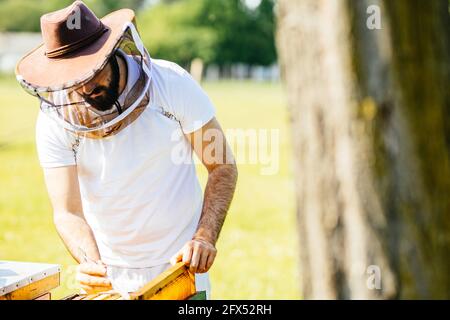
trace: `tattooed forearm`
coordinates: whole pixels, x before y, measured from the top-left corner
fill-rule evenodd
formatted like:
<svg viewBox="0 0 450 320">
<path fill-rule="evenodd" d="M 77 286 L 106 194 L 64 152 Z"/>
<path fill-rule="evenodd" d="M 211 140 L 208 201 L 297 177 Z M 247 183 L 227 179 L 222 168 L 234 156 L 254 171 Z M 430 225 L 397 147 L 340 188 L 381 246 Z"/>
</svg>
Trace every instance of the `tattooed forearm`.
<svg viewBox="0 0 450 320">
<path fill-rule="evenodd" d="M 206 240 L 214 245 L 217 240 L 235 191 L 237 179 L 237 169 L 235 164 L 224 164 L 217 167 L 209 173 L 208 179 L 205 191 L 202 213 L 197 231 L 194 238 Z"/>
</svg>

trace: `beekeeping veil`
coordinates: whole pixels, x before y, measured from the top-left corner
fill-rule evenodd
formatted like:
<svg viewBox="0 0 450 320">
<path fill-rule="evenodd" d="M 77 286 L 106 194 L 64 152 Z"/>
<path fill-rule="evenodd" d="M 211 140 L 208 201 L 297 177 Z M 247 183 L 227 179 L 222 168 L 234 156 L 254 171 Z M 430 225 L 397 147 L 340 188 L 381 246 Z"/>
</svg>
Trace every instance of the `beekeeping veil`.
<svg viewBox="0 0 450 320">
<path fill-rule="evenodd" d="M 141 40 L 135 25 L 134 11 L 127 9 L 118 10 L 99 20 L 82 1 L 76 1 L 70 7 L 41 16 L 41 26 L 44 43 L 21 59 L 16 68 L 16 77 L 26 91 L 40 99 L 42 111 L 64 128 L 77 134 L 95 138 L 99 138 L 114 134 L 133 121 L 146 107 L 150 98 L 151 64 L 150 57 Z M 134 67 L 134 82 L 128 83 L 124 91 L 111 105 L 101 110 L 90 104 L 84 93 L 83 88 L 95 81 L 95 76 L 109 64 L 117 67 L 117 55 L 122 55 L 128 66 L 126 71 L 130 71 L 130 62 Z"/>
</svg>

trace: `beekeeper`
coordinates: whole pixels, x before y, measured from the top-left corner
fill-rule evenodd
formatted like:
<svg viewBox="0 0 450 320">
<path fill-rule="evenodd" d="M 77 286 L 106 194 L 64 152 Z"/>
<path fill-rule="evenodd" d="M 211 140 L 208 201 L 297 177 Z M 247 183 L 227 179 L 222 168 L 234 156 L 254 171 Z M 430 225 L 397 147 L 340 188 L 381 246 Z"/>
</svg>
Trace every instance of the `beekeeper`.
<svg viewBox="0 0 450 320">
<path fill-rule="evenodd" d="M 69 252 L 79 263 L 77 279 L 85 292 L 104 291 L 113 288 L 129 292 L 136 290 L 177 261 L 185 261 L 196 275 L 197 290 L 206 290 L 209 297 L 210 287 L 208 272 L 216 257 L 216 243 L 234 192 L 237 178 L 237 169 L 229 147 L 215 115 L 214 107 L 206 94 L 186 71 L 174 63 L 150 58 L 136 28 L 134 11 L 127 9 L 116 10 L 99 20 L 82 1 L 76 1 L 69 7 L 41 16 L 42 44 L 21 59 L 16 68 L 17 79 L 25 90 L 40 100 L 40 109 L 36 126 L 37 149 L 54 213 L 54 224 Z M 198 181 L 192 150 L 196 153 L 208 171 L 208 179 L 204 194 Z"/>
</svg>

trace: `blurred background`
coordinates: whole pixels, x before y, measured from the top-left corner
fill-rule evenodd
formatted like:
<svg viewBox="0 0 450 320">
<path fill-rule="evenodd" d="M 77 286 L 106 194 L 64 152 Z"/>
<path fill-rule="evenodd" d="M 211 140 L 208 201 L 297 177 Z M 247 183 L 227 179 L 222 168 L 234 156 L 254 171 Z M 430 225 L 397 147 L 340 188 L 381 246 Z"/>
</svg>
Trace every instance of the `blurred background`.
<svg viewBox="0 0 450 320">
<path fill-rule="evenodd" d="M 256 1 L 227 0 L 223 1 L 194 0 L 150 1 L 132 0 L 128 1 L 86 0 L 86 4 L 100 17 L 114 10 L 126 7 L 136 9 L 138 29 L 152 57 L 174 61 L 192 72 L 210 96 L 217 109 L 218 118 L 224 129 L 280 129 L 279 169 L 274 175 L 263 176 L 258 163 L 246 164 L 244 160 L 239 166 L 240 177 L 234 200 L 218 244 L 218 257 L 211 273 L 213 298 L 234 299 L 299 298 L 295 223 L 293 175 L 289 160 L 290 150 L 287 108 L 280 81 L 274 41 L 274 2 L 270 0 Z M 41 43 L 39 19 L 42 14 L 65 7 L 73 1 L 0 0 L 0 130 L 0 259 L 55 263 L 63 265 L 62 286 L 54 292 L 54 298 L 62 297 L 73 292 L 74 263 L 61 242 L 52 223 L 52 213 L 37 158 L 34 141 L 35 121 L 39 106 L 38 101 L 24 92 L 16 82 L 13 73 L 17 60 L 28 51 Z M 197 166 L 204 186 L 207 173 L 202 166 Z"/>
<path fill-rule="evenodd" d="M 138 29 L 152 57 L 174 61 L 189 71 L 209 94 L 217 109 L 218 118 L 226 132 L 247 134 L 275 132 L 274 139 L 244 139 L 244 148 L 233 145 L 237 158 L 241 157 L 237 190 L 218 244 L 219 255 L 211 272 L 213 299 L 381 299 L 450 298 L 450 0 L 223 0 L 84 0 L 99 17 L 119 8 L 128 7 L 136 9 Z M 25 53 L 40 43 L 39 16 L 68 5 L 73 1 L 0 0 L 0 259 L 57 263 L 63 266 L 62 286 L 54 292 L 56 299 L 73 292 L 73 263 L 52 225 L 52 214 L 34 144 L 34 125 L 38 107 L 37 101 L 23 92 L 13 77 L 14 64 Z M 275 171 L 264 174 L 267 153 L 276 164 Z M 198 167 L 203 185 L 206 181 L 206 171 Z M 259 155 L 256 160 L 247 157 L 255 149 Z"/>
</svg>

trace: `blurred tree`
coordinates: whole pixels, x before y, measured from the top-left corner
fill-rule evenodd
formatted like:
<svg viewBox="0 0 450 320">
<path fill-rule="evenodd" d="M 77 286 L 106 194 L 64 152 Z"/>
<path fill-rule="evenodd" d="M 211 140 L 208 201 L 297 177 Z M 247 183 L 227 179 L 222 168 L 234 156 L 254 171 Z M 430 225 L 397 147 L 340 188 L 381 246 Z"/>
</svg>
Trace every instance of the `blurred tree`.
<svg viewBox="0 0 450 320">
<path fill-rule="evenodd" d="M 36 32 L 40 31 L 40 16 L 47 12 L 53 11 L 64 7 L 73 2 L 70 0 L 23 0 L 19 1 L 11 0 L 0 0 L 0 32 L 7 31 L 21 31 Z"/>
<path fill-rule="evenodd" d="M 215 41 L 216 37 L 212 29 L 199 23 L 198 19 L 203 5 L 202 1 L 194 0 L 186 0 L 182 1 L 173 1 L 169 4 L 165 3 L 159 3 L 146 10 L 142 11 L 138 16 L 137 22 L 143 42 L 148 49 L 151 55 L 158 58 L 174 61 L 185 67 L 195 58 L 200 58 L 207 63 L 213 60 L 214 56 Z"/>
<path fill-rule="evenodd" d="M 262 0 L 258 7 L 252 10 L 246 6 L 242 0 L 217 0 L 215 1 L 205 1 L 199 18 L 201 24 L 211 27 L 217 35 L 217 39 L 214 62 L 220 65 L 224 65 L 239 62 L 251 65 L 271 65 L 276 59 L 276 53 L 274 41 L 274 15 L 273 10 L 274 4 L 274 0 Z"/>
<path fill-rule="evenodd" d="M 280 0 L 277 39 L 292 120 L 296 173 L 302 290 L 305 298 L 431 298 L 450 299 L 450 291 L 450 20 L 447 0 L 422 1 L 418 0 L 368 0 L 354 1 Z M 376 4 L 381 10 L 381 29 L 370 30 L 366 22 L 373 12 L 367 8 Z"/>
<path fill-rule="evenodd" d="M 134 10 L 137 10 L 141 8 L 145 0 L 123 0 L 119 1 L 115 0 L 83 0 L 96 14 L 97 16 L 101 17 L 113 11 L 118 10 L 124 8 L 130 8 Z"/>
<path fill-rule="evenodd" d="M 177 62 L 186 65 L 195 58 L 200 58 L 207 63 L 214 63 L 223 65 L 240 62 L 252 65 L 268 65 L 276 61 L 276 55 L 273 32 L 274 28 L 274 16 L 273 12 L 274 0 L 262 0 L 260 5 L 252 11 L 246 7 L 241 0 L 165 0 L 140 13 L 138 22 L 145 43 L 152 55 Z"/>
</svg>

